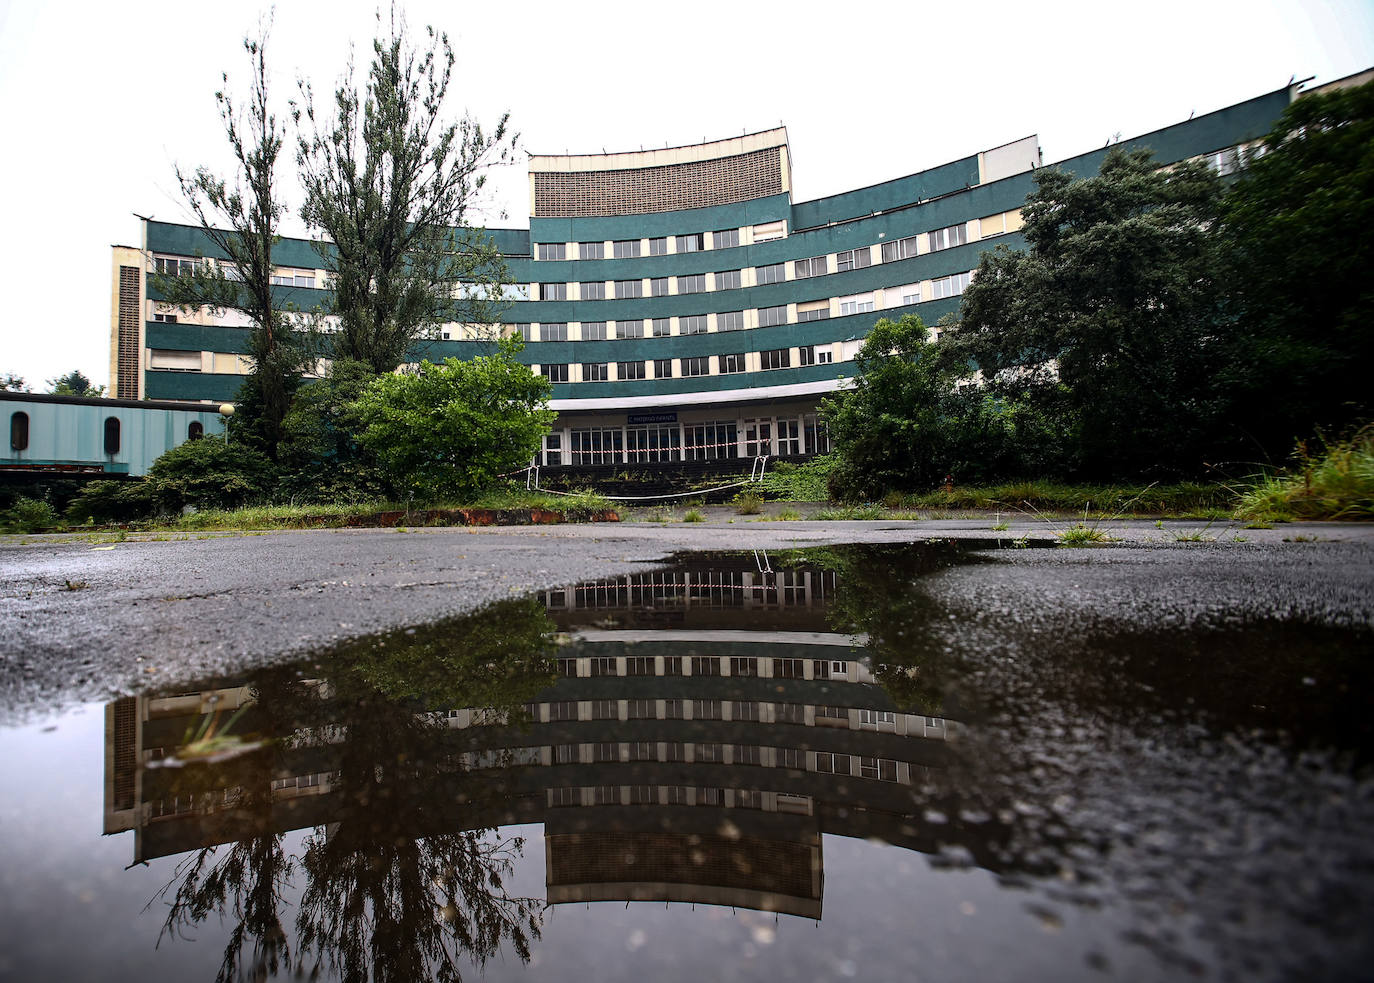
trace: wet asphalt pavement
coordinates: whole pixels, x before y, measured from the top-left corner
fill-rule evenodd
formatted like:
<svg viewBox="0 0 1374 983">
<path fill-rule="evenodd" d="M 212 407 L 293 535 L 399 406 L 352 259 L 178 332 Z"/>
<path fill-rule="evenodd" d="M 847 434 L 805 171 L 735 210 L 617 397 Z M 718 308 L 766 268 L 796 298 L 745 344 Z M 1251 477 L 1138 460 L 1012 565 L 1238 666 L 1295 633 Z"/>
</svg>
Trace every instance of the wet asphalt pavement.
<svg viewBox="0 0 1374 983">
<path fill-rule="evenodd" d="M 1005 530 L 991 530 L 991 519 L 853 522 L 758 522 L 713 509 L 706 523 L 633 523 L 468 529 L 286 531 L 251 535 L 190 534 L 187 538 L 101 542 L 98 537 L 36 536 L 0 538 L 0 712 L 11 720 L 135 691 L 295 657 L 346 638 L 427 622 L 517 594 L 646 568 L 678 551 L 777 550 L 845 543 L 916 541 L 937 538 L 1052 544 L 1054 531 L 1071 523 L 1018 520 Z M 1237 524 L 1125 521 L 1100 524 L 1118 542 L 1081 549 L 1007 548 L 991 562 L 952 569 L 930 582 L 929 589 L 967 608 L 968 616 L 1060 633 L 1115 622 L 1165 627 L 1226 625 L 1272 614 L 1314 625 L 1374 625 L 1374 526 L 1295 523 L 1250 531 Z"/>
</svg>

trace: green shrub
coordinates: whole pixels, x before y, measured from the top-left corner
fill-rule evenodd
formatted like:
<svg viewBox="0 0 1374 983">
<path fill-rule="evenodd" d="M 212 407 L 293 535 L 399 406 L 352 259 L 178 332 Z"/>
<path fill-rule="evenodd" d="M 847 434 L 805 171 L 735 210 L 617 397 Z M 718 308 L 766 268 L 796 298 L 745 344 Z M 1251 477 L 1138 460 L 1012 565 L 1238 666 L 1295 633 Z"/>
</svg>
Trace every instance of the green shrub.
<svg viewBox="0 0 1374 983">
<path fill-rule="evenodd" d="M 45 501 L 28 498 L 21 498 L 14 503 L 9 510 L 0 515 L 0 525 L 8 531 L 21 532 L 36 532 L 56 525 L 58 521 L 57 513 L 51 504 Z"/>
<path fill-rule="evenodd" d="M 695 509 L 691 509 L 684 514 L 683 521 L 689 523 L 698 523 L 706 521 L 703 513 Z"/>
<path fill-rule="evenodd" d="M 1374 424 L 1360 429 L 1351 438 L 1328 445 L 1314 455 L 1303 443 L 1295 454 L 1297 462 L 1294 472 L 1265 477 L 1242 496 L 1236 511 L 1237 517 L 1263 519 L 1374 519 Z"/>
<path fill-rule="evenodd" d="M 734 501 L 736 513 L 740 515 L 758 515 L 762 510 L 763 498 L 753 491 L 742 491 L 735 496 Z"/>
<path fill-rule="evenodd" d="M 766 472 L 758 486 L 771 497 L 784 500 L 816 502 L 827 501 L 829 497 L 828 485 L 831 474 L 840 462 L 836 455 L 822 455 L 800 464 L 788 462 L 779 462 Z"/>
<path fill-rule="evenodd" d="M 265 455 L 248 447 L 226 443 L 217 439 L 203 439 L 184 443 L 162 455 L 152 464 L 147 478 L 159 507 L 166 511 L 179 511 L 186 507 L 228 509 L 267 499 L 276 487 L 278 470 Z"/>
<path fill-rule="evenodd" d="M 67 507 L 65 517 L 69 523 L 83 523 L 90 521 L 102 523 L 135 521 L 151 517 L 157 511 L 157 500 L 153 486 L 148 480 L 117 481 L 113 480 L 91 481 Z"/>
</svg>

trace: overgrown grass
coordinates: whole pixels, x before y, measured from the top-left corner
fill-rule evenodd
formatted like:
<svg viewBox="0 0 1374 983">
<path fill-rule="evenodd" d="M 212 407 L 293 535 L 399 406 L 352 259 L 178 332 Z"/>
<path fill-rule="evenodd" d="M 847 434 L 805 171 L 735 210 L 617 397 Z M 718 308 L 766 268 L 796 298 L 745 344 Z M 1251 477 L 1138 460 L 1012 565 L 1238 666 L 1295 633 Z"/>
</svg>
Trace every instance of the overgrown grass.
<svg viewBox="0 0 1374 983">
<path fill-rule="evenodd" d="M 1086 525 L 1082 523 L 1078 523 L 1069 528 L 1055 533 L 1060 545 L 1068 547 L 1078 547 L 1095 545 L 1112 541 L 1111 537 L 1102 529 L 1094 525 Z"/>
<path fill-rule="evenodd" d="M 740 515 L 758 515 L 762 510 L 763 499 L 758 494 L 748 491 L 742 491 L 736 495 L 734 501 L 736 513 Z"/>
<path fill-rule="evenodd" d="M 826 521 L 863 521 L 885 519 L 890 517 L 886 509 L 881 505 L 869 503 L 869 504 L 848 505 L 828 508 L 820 510 L 812 515 L 811 519 Z"/>
<path fill-rule="evenodd" d="M 705 521 L 705 515 L 700 511 L 696 509 L 689 509 L 684 515 L 682 521 L 686 523 L 700 523 Z"/>
<path fill-rule="evenodd" d="M 828 481 L 830 475 L 839 462 L 835 455 L 821 455 L 803 463 L 777 462 L 768 469 L 759 483 L 760 489 L 770 497 L 776 499 L 804 502 L 824 502 L 829 500 Z"/>
<path fill-rule="evenodd" d="M 1237 490 L 1220 484 L 1188 483 L 1149 486 L 1064 484 L 1046 481 L 1026 481 L 985 487 L 958 487 L 948 492 L 941 490 L 904 496 L 901 504 L 909 508 L 944 509 L 1021 510 L 1082 513 L 1086 510 L 1104 516 L 1164 515 L 1181 517 L 1222 518 L 1229 516 L 1237 501 Z"/>
<path fill-rule="evenodd" d="M 1296 467 L 1292 471 L 1264 477 L 1242 496 L 1235 510 L 1236 517 L 1268 521 L 1280 521 L 1294 519 L 1323 519 L 1374 520 L 1374 424 L 1363 428 L 1349 439 L 1329 444 L 1316 453 L 1310 453 L 1305 445 L 1300 445 Z"/>
</svg>

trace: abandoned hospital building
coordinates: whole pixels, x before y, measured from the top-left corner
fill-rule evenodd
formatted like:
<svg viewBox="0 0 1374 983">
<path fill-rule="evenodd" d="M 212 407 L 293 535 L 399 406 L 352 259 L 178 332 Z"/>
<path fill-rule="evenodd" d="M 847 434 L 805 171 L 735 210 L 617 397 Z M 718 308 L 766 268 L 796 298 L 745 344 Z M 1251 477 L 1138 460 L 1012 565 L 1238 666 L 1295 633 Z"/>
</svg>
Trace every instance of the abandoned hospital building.
<svg viewBox="0 0 1374 983">
<path fill-rule="evenodd" d="M 1023 246 L 1021 208 L 1044 161 L 1035 135 L 879 184 L 809 201 L 792 201 L 792 160 L 785 127 L 722 140 L 652 151 L 560 156 L 532 155 L 528 161 L 530 215 L 527 229 L 488 229 L 514 280 L 500 330 L 520 333 L 527 342 L 520 357 L 550 380 L 558 418 L 537 462 L 546 467 L 802 455 L 827 450 L 818 404 L 853 376 L 852 358 L 877 319 L 915 313 L 932 327 L 957 306 L 984 249 Z M 233 400 L 246 372 L 247 323 L 237 315 L 179 311 L 161 304 L 149 274 L 216 254 L 198 228 L 143 219 L 139 246 L 114 246 L 110 364 L 113 396 L 124 399 L 216 403 Z M 1121 142 L 1150 148 L 1161 165 L 1202 158 L 1226 173 L 1236 166 L 1237 150 L 1261 139 L 1300 90 L 1291 86 Z M 326 274 L 310 241 L 283 238 L 273 255 L 281 298 L 306 311 L 324 303 Z M 413 360 L 472 356 L 484 349 L 469 325 L 451 324 L 411 352 Z M 1106 146 L 1056 163 L 1079 177 L 1097 174 Z"/>
</svg>

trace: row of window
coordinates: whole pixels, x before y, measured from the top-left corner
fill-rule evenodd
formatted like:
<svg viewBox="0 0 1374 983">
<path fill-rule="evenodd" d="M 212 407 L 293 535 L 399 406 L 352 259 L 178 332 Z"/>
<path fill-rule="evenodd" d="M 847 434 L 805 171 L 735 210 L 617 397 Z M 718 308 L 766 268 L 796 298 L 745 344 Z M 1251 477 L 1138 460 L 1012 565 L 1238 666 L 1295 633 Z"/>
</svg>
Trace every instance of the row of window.
<svg viewBox="0 0 1374 983">
<path fill-rule="evenodd" d="M 534 723 L 559 722 L 635 720 L 699 720 L 750 722 L 808 725 L 808 717 L 813 725 L 849 728 L 856 722 L 859 729 L 895 727 L 895 711 L 833 705 L 741 700 L 665 698 L 632 698 L 622 699 L 563 700 L 525 706 L 525 711 Z M 925 727 L 940 730 L 944 725 L 943 718 L 925 717 Z M 504 717 L 491 718 L 490 723 L 505 723 Z"/>
<path fill-rule="evenodd" d="M 934 252 L 965 244 L 969 241 L 967 223 L 959 223 L 951 226 L 882 244 L 883 263 L 917 255 L 917 241 L 922 235 L 926 237 L 927 251 Z M 568 243 L 536 243 L 534 257 L 542 261 L 559 261 L 571 259 L 596 260 L 607 258 L 604 242 L 579 242 L 576 257 L 569 256 Z M 868 247 L 859 247 L 837 254 L 837 272 L 866 267 L 872 262 Z M 706 232 L 671 236 L 676 254 L 706 250 L 708 239 Z M 798 278 L 828 273 L 826 256 L 794 261 Z M 720 249 L 738 246 L 741 240 L 739 229 L 716 230 L 708 235 L 711 248 Z M 638 258 L 641 254 L 641 239 L 612 241 L 610 255 L 614 258 Z M 668 255 L 669 236 L 647 239 L 648 256 Z M 771 223 L 768 227 L 756 226 L 754 240 L 761 241 L 781 236 L 768 234 L 783 223 Z M 764 238 L 760 239 L 760 229 L 765 229 Z"/>
<path fill-rule="evenodd" d="M 688 424 L 643 425 L 571 428 L 566 432 L 556 431 L 545 436 L 542 463 L 547 466 L 671 462 L 683 460 L 731 459 L 824 453 L 830 450 L 829 434 L 815 413 L 797 417 L 773 417 Z M 745 602 L 738 585 L 716 584 L 693 584 L 692 603 L 699 603 L 708 598 L 724 607 Z M 575 607 L 606 607 L 611 595 L 626 593 L 627 587 L 618 584 L 576 594 Z M 799 585 L 791 589 L 782 586 L 780 600 L 805 602 L 804 590 Z M 564 436 L 568 452 L 565 459 Z"/>
<path fill-rule="evenodd" d="M 722 676 L 758 678 L 762 674 L 776 678 L 811 679 L 827 679 L 848 677 L 849 661 L 819 659 L 698 656 L 663 656 L 660 673 L 657 656 L 635 656 L 630 657 L 593 657 L 586 659 L 589 676 Z M 568 677 L 578 677 L 580 662 L 579 658 L 561 658 L 557 660 L 559 674 Z M 812 671 L 810 677 L 805 674 L 808 660 Z"/>
<path fill-rule="evenodd" d="M 809 751 L 793 748 L 737 744 L 728 745 L 730 761 L 726 761 L 726 745 L 712 742 L 605 742 L 588 745 L 570 744 L 552 746 L 552 762 L 556 765 L 594 763 L 630 763 L 635 762 L 680 763 L 689 762 L 763 766 L 890 781 L 898 781 L 896 760 L 834 752 Z"/>
<path fill-rule="evenodd" d="M 716 360 L 717 374 L 733 374 L 746 372 L 746 353 L 741 352 L 707 356 L 657 359 L 652 360 L 653 375 L 648 374 L 649 361 L 617 361 L 614 381 L 709 376 L 712 357 Z M 760 372 L 792 367 L 790 348 L 759 351 Z M 833 363 L 833 351 L 827 348 L 810 345 L 798 348 L 798 366 Z M 583 362 L 581 382 L 603 382 L 612 381 L 609 362 Z M 570 382 L 569 363 L 544 363 L 539 366 L 540 373 L 552 383 Z M 679 370 L 675 375 L 673 369 L 676 360 Z"/>
<path fill-rule="evenodd" d="M 30 418 L 28 412 L 18 411 L 11 414 L 10 425 L 10 445 L 12 451 L 23 451 L 28 449 L 30 441 Z M 122 438 L 122 426 L 119 418 L 111 416 L 104 419 L 102 448 L 106 455 L 114 455 L 120 453 Z M 188 426 L 187 440 L 197 440 L 204 436 L 203 424 L 198 421 L 192 421 Z"/>
</svg>

